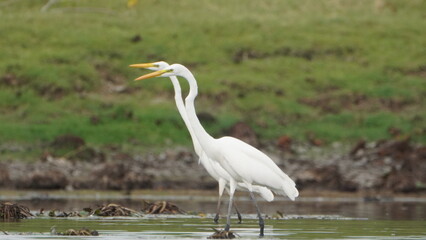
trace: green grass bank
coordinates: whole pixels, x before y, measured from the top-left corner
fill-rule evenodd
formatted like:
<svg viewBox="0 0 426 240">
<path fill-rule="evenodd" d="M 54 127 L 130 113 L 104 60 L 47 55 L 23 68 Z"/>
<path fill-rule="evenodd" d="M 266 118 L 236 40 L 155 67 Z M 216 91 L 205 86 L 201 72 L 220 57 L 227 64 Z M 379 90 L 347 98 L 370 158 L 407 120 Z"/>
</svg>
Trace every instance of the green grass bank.
<svg viewBox="0 0 426 240">
<path fill-rule="evenodd" d="M 158 78 L 136 83 L 131 80 L 148 71 L 128 68 L 128 64 L 161 60 L 181 63 L 189 67 L 198 80 L 200 94 L 196 102 L 198 112 L 213 116 L 201 119 L 204 125 L 214 136 L 219 136 L 240 120 L 250 125 L 261 139 L 274 141 L 283 134 L 304 142 L 310 135 L 329 143 L 335 141 L 351 142 L 361 139 L 374 140 L 389 137 L 389 129 L 393 128 L 421 143 L 426 143 L 426 13 L 426 2 L 421 0 L 403 1 L 380 0 L 342 1 L 273 0 L 263 1 L 202 1 L 194 0 L 172 1 L 155 0 L 137 1 L 131 7 L 125 0 L 58 1 L 49 6 L 47 0 L 15 1 L 1 0 L 0 8 L 0 143 L 21 143 L 48 142 L 61 134 L 72 134 L 80 136 L 88 143 L 95 145 L 114 144 L 128 144 L 144 148 L 178 145 L 190 145 L 190 138 L 174 104 L 172 85 L 167 78 Z M 187 84 L 181 80 L 186 95 Z"/>
</svg>

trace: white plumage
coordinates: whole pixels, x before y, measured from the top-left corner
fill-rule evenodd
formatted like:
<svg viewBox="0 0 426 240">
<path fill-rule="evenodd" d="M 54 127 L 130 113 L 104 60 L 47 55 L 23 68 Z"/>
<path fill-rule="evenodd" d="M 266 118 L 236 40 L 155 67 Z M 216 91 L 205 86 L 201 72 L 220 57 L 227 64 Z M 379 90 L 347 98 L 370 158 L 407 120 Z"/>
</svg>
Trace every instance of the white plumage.
<svg viewBox="0 0 426 240">
<path fill-rule="evenodd" d="M 259 192 L 261 196 L 267 200 L 273 200 L 273 195 L 270 191 L 286 196 L 293 200 L 299 195 L 299 193 L 293 180 L 278 167 L 267 155 L 248 144 L 242 141 L 232 137 L 224 137 L 217 139 L 210 136 L 202 126 L 197 117 L 195 110 L 194 102 L 198 92 L 198 88 L 197 83 L 191 72 L 185 66 L 178 64 L 174 64 L 166 68 L 137 78 L 136 80 L 140 80 L 159 76 L 164 77 L 169 77 L 180 76 L 184 78 L 188 81 L 191 90 L 185 100 L 185 104 L 186 114 L 182 114 L 181 110 L 182 106 L 177 106 L 191 134 L 195 149 L 207 171 L 214 177 L 219 175 L 218 181 L 220 186 L 224 180 L 229 186 L 230 203 L 228 209 L 227 223 L 225 227 L 226 232 L 230 229 L 230 215 L 234 192 L 238 188 L 246 189 L 249 191 L 258 211 L 260 230 L 260 235 L 263 236 L 264 223 L 252 192 Z"/>
</svg>

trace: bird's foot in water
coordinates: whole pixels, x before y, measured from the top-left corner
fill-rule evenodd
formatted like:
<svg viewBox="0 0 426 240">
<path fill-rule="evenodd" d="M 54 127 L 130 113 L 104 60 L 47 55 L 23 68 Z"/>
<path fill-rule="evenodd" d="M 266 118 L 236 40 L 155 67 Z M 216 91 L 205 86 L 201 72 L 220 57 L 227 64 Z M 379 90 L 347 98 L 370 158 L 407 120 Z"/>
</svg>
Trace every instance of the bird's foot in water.
<svg viewBox="0 0 426 240">
<path fill-rule="evenodd" d="M 222 230 L 218 230 L 214 228 L 212 229 L 216 232 L 212 234 L 212 235 L 207 238 L 210 239 L 231 239 L 236 238 L 236 233 L 235 235 L 232 231 Z"/>
<path fill-rule="evenodd" d="M 213 220 L 215 221 L 213 222 L 217 224 L 219 219 L 219 214 L 216 214 Z"/>
<path fill-rule="evenodd" d="M 238 224 L 241 224 L 242 222 L 242 218 L 240 213 L 239 212 L 237 213 L 238 219 Z"/>
</svg>

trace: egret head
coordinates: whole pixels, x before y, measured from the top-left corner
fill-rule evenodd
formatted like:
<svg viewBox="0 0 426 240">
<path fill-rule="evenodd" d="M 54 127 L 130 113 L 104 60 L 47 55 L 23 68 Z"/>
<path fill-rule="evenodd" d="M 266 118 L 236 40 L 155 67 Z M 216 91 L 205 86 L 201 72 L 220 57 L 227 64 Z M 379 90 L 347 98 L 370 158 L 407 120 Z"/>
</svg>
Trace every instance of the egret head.
<svg viewBox="0 0 426 240">
<path fill-rule="evenodd" d="M 169 65 L 167 62 L 161 61 L 157 61 L 159 62 L 148 63 L 134 64 L 130 65 L 130 67 L 135 68 L 143 68 L 155 71 L 162 70 L 170 66 Z"/>
<path fill-rule="evenodd" d="M 185 69 L 182 65 L 178 64 L 173 64 L 163 69 L 147 74 L 135 79 L 135 81 L 151 78 L 156 77 L 162 77 L 179 76 L 181 72 Z"/>
</svg>

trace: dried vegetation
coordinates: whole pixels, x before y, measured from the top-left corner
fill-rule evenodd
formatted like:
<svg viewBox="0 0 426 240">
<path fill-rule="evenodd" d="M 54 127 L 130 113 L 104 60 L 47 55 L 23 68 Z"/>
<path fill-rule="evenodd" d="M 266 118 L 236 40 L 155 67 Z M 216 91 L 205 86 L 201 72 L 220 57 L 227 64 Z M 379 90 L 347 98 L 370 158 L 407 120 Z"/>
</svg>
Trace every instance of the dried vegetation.
<svg viewBox="0 0 426 240">
<path fill-rule="evenodd" d="M 0 203 L 0 219 L 5 220 L 11 220 L 28 218 L 33 216 L 28 208 L 24 206 L 8 202 L 3 202 L 5 203 Z"/>
<path fill-rule="evenodd" d="M 92 211 L 91 215 L 104 216 L 139 216 L 140 214 L 136 211 L 132 209 L 124 207 L 120 205 L 112 203 L 109 204 L 101 206 L 93 211 Z"/>
<path fill-rule="evenodd" d="M 236 238 L 236 236 L 232 231 L 218 230 L 214 228 L 212 229 L 216 232 L 212 234 L 212 235 L 207 238 L 210 239 L 232 239 Z"/>
<path fill-rule="evenodd" d="M 175 205 L 169 202 L 163 201 L 159 201 L 152 203 L 145 201 L 144 204 L 145 205 L 143 211 L 144 212 L 147 214 L 183 214 L 186 212 L 184 211 Z"/>
</svg>

